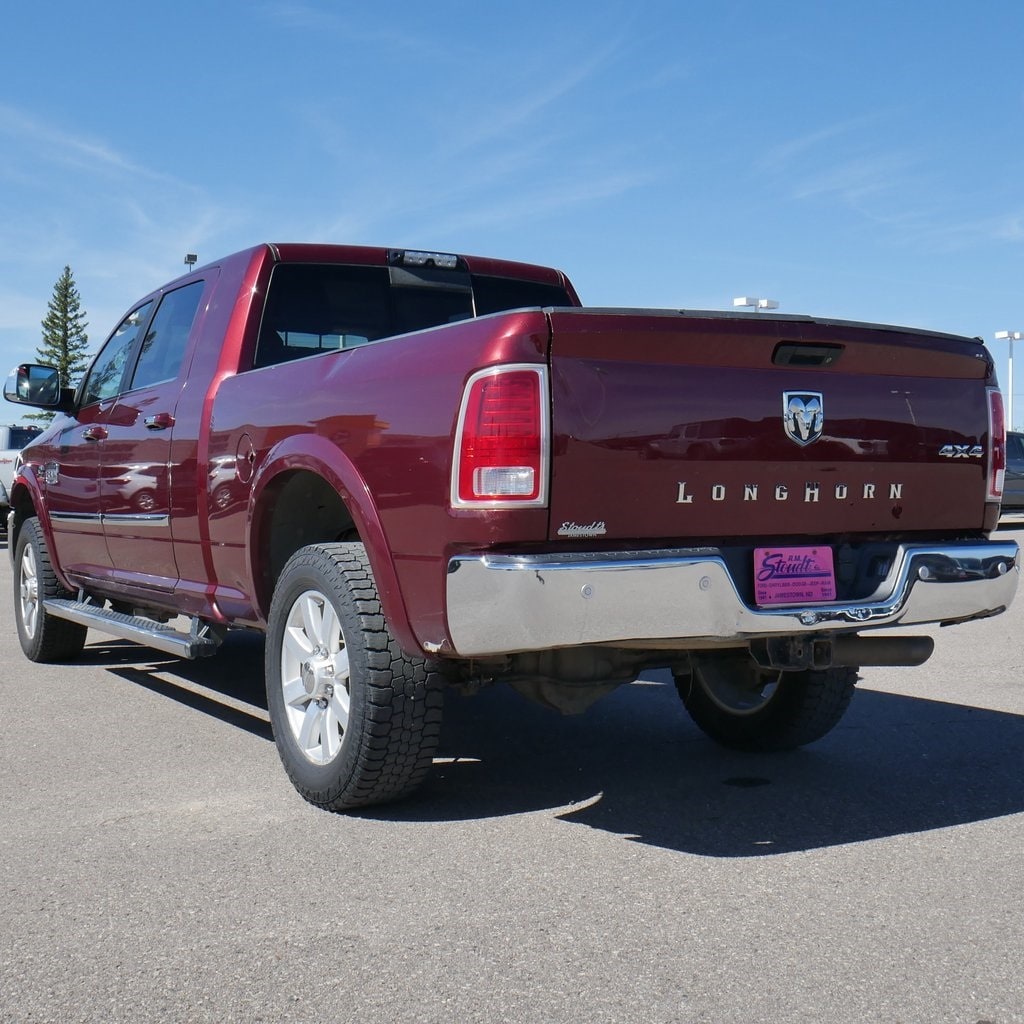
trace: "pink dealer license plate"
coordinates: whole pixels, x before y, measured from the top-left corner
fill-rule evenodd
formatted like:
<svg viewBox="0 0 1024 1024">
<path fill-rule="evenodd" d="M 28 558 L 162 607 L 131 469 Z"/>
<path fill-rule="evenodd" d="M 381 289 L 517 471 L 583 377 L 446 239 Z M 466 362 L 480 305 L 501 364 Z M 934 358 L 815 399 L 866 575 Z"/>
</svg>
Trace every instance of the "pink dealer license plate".
<svg viewBox="0 0 1024 1024">
<path fill-rule="evenodd" d="M 816 603 L 834 601 L 836 596 L 833 553 L 829 546 L 815 547 L 795 547 L 759 548 L 754 551 L 755 600 L 758 605 L 770 605 Z"/>
</svg>

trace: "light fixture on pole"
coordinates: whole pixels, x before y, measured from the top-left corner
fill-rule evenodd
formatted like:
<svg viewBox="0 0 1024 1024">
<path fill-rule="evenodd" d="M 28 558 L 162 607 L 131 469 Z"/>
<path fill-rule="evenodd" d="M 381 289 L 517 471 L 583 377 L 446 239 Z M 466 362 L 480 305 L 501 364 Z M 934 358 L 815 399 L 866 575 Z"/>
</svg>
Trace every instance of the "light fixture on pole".
<svg viewBox="0 0 1024 1024">
<path fill-rule="evenodd" d="M 187 253 L 184 258 L 184 262 L 188 267 L 190 273 L 197 261 L 197 254 L 193 253 Z"/>
<path fill-rule="evenodd" d="M 1017 331 L 997 331 L 994 336 L 998 340 L 1007 340 L 1009 344 L 1008 369 L 1008 376 L 1006 393 L 1007 429 L 1013 431 L 1013 342 L 1024 339 L 1024 333 Z"/>
<path fill-rule="evenodd" d="M 763 310 L 773 310 L 778 308 L 779 304 L 777 300 L 766 298 L 744 296 L 733 298 L 733 307 L 750 307 L 756 312 Z"/>
</svg>

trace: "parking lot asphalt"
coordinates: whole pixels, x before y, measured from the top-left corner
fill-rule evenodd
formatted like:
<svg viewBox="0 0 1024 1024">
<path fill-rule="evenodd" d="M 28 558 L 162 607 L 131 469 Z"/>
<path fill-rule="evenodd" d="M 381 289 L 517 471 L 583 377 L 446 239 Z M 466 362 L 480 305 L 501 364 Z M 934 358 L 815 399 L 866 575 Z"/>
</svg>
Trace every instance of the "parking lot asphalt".
<svg viewBox="0 0 1024 1024">
<path fill-rule="evenodd" d="M 413 800 L 348 817 L 317 811 L 297 797 L 278 761 L 265 710 L 259 636 L 234 635 L 216 658 L 189 664 L 91 632 L 83 658 L 45 667 L 24 660 L 14 631 L 8 552 L 0 563 L 0 1022 L 70 1022 L 537 1022 L 953 1022 L 1024 1022 L 1024 660 L 1021 649 L 1024 597 L 1003 617 L 930 632 L 938 640 L 934 658 L 915 669 L 865 669 L 848 715 L 826 739 L 790 755 L 742 755 L 717 749 L 689 722 L 668 678 L 658 672 L 618 691 L 578 718 L 558 717 L 501 688 L 447 702 L 443 745 L 428 786 Z M 1000 532 L 1024 542 L 1020 518 Z"/>
</svg>

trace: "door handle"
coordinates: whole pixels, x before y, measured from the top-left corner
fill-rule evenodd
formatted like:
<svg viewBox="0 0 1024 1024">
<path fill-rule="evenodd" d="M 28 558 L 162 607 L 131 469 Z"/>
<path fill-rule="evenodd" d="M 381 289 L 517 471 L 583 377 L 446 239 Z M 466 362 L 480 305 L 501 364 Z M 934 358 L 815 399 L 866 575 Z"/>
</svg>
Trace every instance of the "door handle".
<svg viewBox="0 0 1024 1024">
<path fill-rule="evenodd" d="M 162 412 L 146 417 L 144 421 L 146 428 L 150 430 L 164 430 L 174 425 L 174 417 L 170 413 Z"/>
<path fill-rule="evenodd" d="M 90 441 L 98 441 L 106 439 L 108 435 L 106 428 L 102 426 L 94 425 L 85 429 L 82 434 L 83 439 Z"/>
</svg>

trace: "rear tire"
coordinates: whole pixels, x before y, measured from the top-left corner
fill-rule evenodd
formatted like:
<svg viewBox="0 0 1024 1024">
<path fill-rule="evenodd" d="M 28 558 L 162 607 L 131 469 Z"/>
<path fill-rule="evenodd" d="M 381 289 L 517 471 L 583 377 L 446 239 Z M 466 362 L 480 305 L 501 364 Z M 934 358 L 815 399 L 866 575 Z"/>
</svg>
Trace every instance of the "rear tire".
<svg viewBox="0 0 1024 1024">
<path fill-rule="evenodd" d="M 80 653 L 85 642 L 88 627 L 54 616 L 45 609 L 44 602 L 49 599 L 73 596 L 59 583 L 53 568 L 43 532 L 36 518 L 25 519 L 18 536 L 14 561 L 14 599 L 16 626 L 22 649 L 31 661 L 42 663 L 72 659 Z"/>
<path fill-rule="evenodd" d="M 692 674 L 675 675 L 676 687 L 691 718 L 703 732 L 722 746 L 743 751 L 778 751 L 791 750 L 822 738 L 839 722 L 850 702 L 858 676 L 857 668 L 847 667 L 789 672 L 762 669 L 745 651 L 695 657 Z"/>
<path fill-rule="evenodd" d="M 440 678 L 423 659 L 405 656 L 387 627 L 363 544 L 339 543 L 304 547 L 288 561 L 276 586 L 270 612 L 266 649 L 267 705 L 280 758 L 295 787 L 306 800 L 328 810 L 341 811 L 399 799 L 414 791 L 427 775 L 439 740 L 443 700 Z"/>
</svg>

